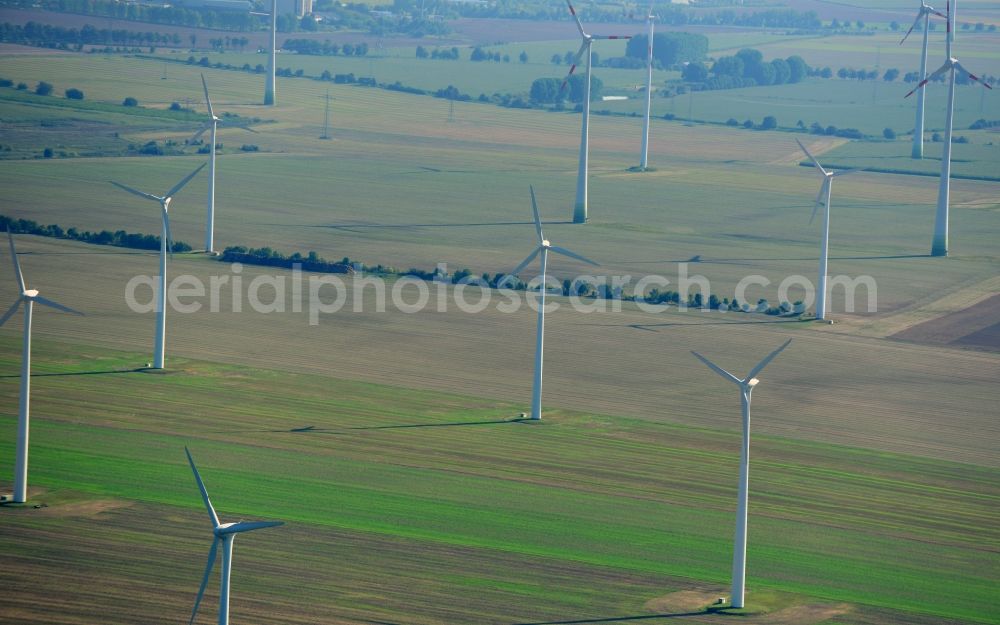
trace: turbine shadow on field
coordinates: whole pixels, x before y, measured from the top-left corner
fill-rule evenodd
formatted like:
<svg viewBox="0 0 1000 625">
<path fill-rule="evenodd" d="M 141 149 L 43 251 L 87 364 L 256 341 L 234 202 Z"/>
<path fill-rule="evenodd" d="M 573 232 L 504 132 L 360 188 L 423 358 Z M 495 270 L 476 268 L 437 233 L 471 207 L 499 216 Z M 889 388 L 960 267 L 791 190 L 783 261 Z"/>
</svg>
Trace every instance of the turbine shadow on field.
<svg viewBox="0 0 1000 625">
<path fill-rule="evenodd" d="M 706 611 L 700 611 L 696 612 L 687 612 L 644 615 L 626 616 L 585 619 L 523 623 L 518 623 L 513 625 L 573 625 L 595 623 L 607 623 L 629 621 L 645 620 L 699 616 L 706 616 Z"/>
<path fill-rule="evenodd" d="M 123 374 L 138 373 L 144 371 L 146 368 L 135 368 L 137 369 L 115 370 L 89 371 L 71 372 L 47 373 L 32 373 L 30 377 L 34 378 L 51 377 L 76 376 L 92 375 Z M 21 374 L 10 374 L 6 375 L 0 375 L 0 379 L 11 378 L 19 378 Z"/>
<path fill-rule="evenodd" d="M 654 328 L 665 327 L 686 327 L 709 326 L 750 325 L 776 324 L 787 323 L 800 323 L 805 322 L 798 318 L 790 318 L 786 319 L 781 319 L 762 321 L 716 321 L 697 323 L 686 323 L 672 322 L 640 324 L 578 324 L 600 327 L 611 327 L 628 328 L 653 332 L 657 332 Z"/>
<path fill-rule="evenodd" d="M 522 221 L 511 221 L 509 222 L 481 222 L 459 223 L 422 223 L 400 224 L 334 224 L 315 226 L 311 226 L 321 228 L 340 229 L 349 231 L 356 229 L 429 228 L 474 227 L 490 227 L 520 225 L 534 225 L 534 222 Z M 571 220 L 566 221 L 546 221 L 541 223 L 548 225 L 573 224 Z"/>
<path fill-rule="evenodd" d="M 331 434 L 342 433 L 350 431 L 367 430 L 400 429 L 447 427 L 487 425 L 498 425 L 511 423 L 530 422 L 530 418 L 522 418 L 518 417 L 508 419 L 461 422 L 437 423 L 409 424 L 374 426 L 363 426 L 336 428 L 319 428 L 315 426 L 305 426 L 283 430 L 262 430 L 271 433 L 287 432 L 292 433 L 320 433 Z"/>
<path fill-rule="evenodd" d="M 365 426 L 344 428 L 350 430 L 370 430 L 393 429 L 420 428 L 443 427 L 469 426 L 482 425 L 496 425 L 510 423 L 518 423 L 532 420 L 528 418 L 514 418 L 510 419 L 462 422 L 440 423 L 416 424 L 391 425 L 381 426 Z"/>
<path fill-rule="evenodd" d="M 606 261 L 618 264 L 675 264 L 679 263 L 702 264 L 736 264 L 762 262 L 797 261 L 818 261 L 818 257 L 786 257 L 782 258 L 711 258 L 694 260 L 690 259 L 678 260 L 628 260 Z M 907 255 L 884 255 L 862 256 L 831 256 L 828 260 L 886 260 L 901 259 L 934 258 L 929 254 L 909 254 Z"/>
</svg>

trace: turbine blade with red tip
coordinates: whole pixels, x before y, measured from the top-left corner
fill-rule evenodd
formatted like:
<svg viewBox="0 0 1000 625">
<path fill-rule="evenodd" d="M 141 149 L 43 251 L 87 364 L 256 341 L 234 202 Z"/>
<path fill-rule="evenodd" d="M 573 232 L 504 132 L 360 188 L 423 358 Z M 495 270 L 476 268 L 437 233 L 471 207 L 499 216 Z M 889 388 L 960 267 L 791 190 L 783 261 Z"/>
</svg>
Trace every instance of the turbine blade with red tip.
<svg viewBox="0 0 1000 625">
<path fill-rule="evenodd" d="M 566 0 L 570 12 L 573 18 L 580 34 L 582 38 L 587 38 L 587 35 L 583 28 L 582 24 L 579 18 L 576 13 L 575 9 L 571 3 L 570 0 Z"/>
<path fill-rule="evenodd" d="M 911 33 L 916 27 L 921 19 L 925 15 L 922 10 L 917 16 L 914 22 L 901 40 L 899 45 L 902 45 Z"/>
<path fill-rule="evenodd" d="M 573 63 L 560 88 L 560 91 L 564 90 L 567 84 L 569 78 L 574 72 L 580 61 L 582 56 L 586 49 L 590 41 L 585 40 L 578 51 L 573 60 Z"/>
<path fill-rule="evenodd" d="M 951 69 L 951 62 L 946 62 L 946 63 L 919 83 L 916 87 L 903 97 L 908 97 L 924 86 L 929 82 Z"/>
<path fill-rule="evenodd" d="M 978 82 L 988 89 L 993 89 L 990 85 L 977 76 L 973 74 L 964 68 L 960 63 L 956 62 L 954 65 L 957 70 L 965 74 L 967 77 L 976 82 Z"/>
</svg>

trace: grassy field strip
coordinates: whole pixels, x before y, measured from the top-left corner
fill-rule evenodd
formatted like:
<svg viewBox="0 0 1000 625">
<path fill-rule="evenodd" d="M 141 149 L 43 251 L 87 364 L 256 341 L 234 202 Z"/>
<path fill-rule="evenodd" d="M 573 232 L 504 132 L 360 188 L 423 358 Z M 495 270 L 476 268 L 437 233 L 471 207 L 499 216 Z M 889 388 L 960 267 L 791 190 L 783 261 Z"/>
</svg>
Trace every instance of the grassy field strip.
<svg viewBox="0 0 1000 625">
<path fill-rule="evenodd" d="M 389 410 L 376 411 L 358 405 L 350 391 L 331 408 L 329 394 L 317 395 L 321 382 L 308 377 L 289 394 L 235 409 L 226 405 L 230 397 L 251 393 L 255 385 L 275 379 L 275 373 L 252 371 L 240 376 L 233 367 L 217 372 L 197 365 L 178 377 L 127 373 L 105 376 L 64 376 L 35 403 L 40 414 L 71 415 L 70 423 L 170 434 L 178 428 L 220 441 L 240 440 L 251 444 L 263 435 L 279 434 L 314 453 L 325 454 L 340 441 L 350 442 L 349 456 L 356 461 L 376 461 L 420 469 L 445 470 L 474 478 L 491 478 L 624 497 L 727 510 L 738 440 L 735 432 L 719 432 L 707 446 L 704 431 L 643 426 L 594 417 L 570 423 L 587 439 L 586 450 L 554 451 L 550 441 L 516 438 L 523 452 L 530 449 L 535 458 L 523 458 L 509 467 L 506 452 L 491 446 L 525 426 L 502 422 L 515 410 L 510 406 L 477 410 L 478 420 L 469 421 L 460 410 L 443 410 L 435 394 L 418 395 L 413 409 L 393 411 L 393 402 L 385 401 Z M 953 500 L 956 474 L 960 474 L 964 490 L 989 491 L 989 470 L 977 475 L 962 466 L 960 471 L 939 471 L 935 462 L 906 469 L 910 475 L 925 474 L 920 483 L 907 484 L 902 470 L 883 478 L 840 471 L 838 454 L 859 455 L 856 450 L 827 450 L 807 443 L 773 445 L 766 437 L 756 443 L 755 474 L 780 487 L 781 493 L 766 493 L 754 498 L 758 506 L 782 518 L 816 518 L 812 506 L 823 510 L 821 523 L 841 527 L 883 528 L 920 515 L 920 511 L 944 503 L 954 518 L 935 523 L 925 535 L 918 530 L 910 534 L 916 540 L 947 544 L 966 541 L 965 533 L 993 511 L 997 498 L 984 495 L 975 505 L 965 500 Z M 430 413 L 436 422 L 484 426 L 459 432 L 491 431 L 488 447 L 458 434 L 444 440 L 431 429 L 412 428 L 428 424 L 423 414 Z M 162 421 L 144 419 L 144 409 L 129 402 L 120 408 L 104 407 L 100 400 L 109 384 L 114 395 L 143 397 L 162 407 Z M 841 483 L 858 498 L 859 506 L 824 499 L 824 484 Z M 905 504 L 894 502 L 873 515 L 873 503 L 886 488 L 905 494 Z M 630 473 L 623 476 L 603 461 L 624 454 L 637 458 L 629 461 Z M 874 466 L 879 472 L 903 465 L 896 457 Z M 365 397 L 372 395 L 366 385 L 341 384 Z M 798 515 L 788 503 L 808 499 L 811 504 Z M 240 426 L 247 420 L 261 425 L 256 430 Z M 73 368 L 62 366 L 51 372 L 71 373 Z M 464 441 L 460 450 L 454 449 L 456 435 Z M 670 458 L 661 458 L 663 448 L 672 450 Z M 579 475 L 586 475 L 585 486 L 579 485 Z M 412 440 L 421 441 L 415 454 Z M 202 407 L 188 413 L 191 403 Z M 858 462 L 871 467 L 871 458 Z M 974 538 L 982 548 L 983 536 Z"/>
<path fill-rule="evenodd" d="M 711 550 L 710 534 L 725 533 L 728 513 L 700 511 L 695 521 L 686 507 L 551 485 L 538 485 L 490 476 L 356 459 L 342 460 L 315 449 L 308 455 L 261 449 L 253 453 L 257 461 L 250 473 L 219 470 L 216 463 L 238 464 L 237 455 L 246 453 L 229 445 L 204 441 L 194 446 L 213 459 L 207 463 L 218 480 L 232 484 L 246 481 L 252 475 L 264 474 L 234 491 L 214 487 L 216 499 L 233 500 L 249 489 L 261 499 L 254 501 L 255 515 L 296 517 L 282 500 L 279 475 L 296 474 L 301 492 L 299 521 L 343 526 L 360 531 L 386 532 L 411 539 L 441 541 L 472 547 L 511 550 L 524 554 L 711 579 L 710 566 L 702 572 L 697 562 L 673 558 L 667 567 L 640 554 L 651 551 Z M 158 477 L 164 461 L 178 444 L 176 437 L 139 431 L 53 423 L 38 426 L 36 440 L 65 439 L 50 452 L 56 454 L 46 461 L 46 451 L 37 452 L 35 474 L 42 485 L 94 492 L 94 484 L 102 484 L 96 494 L 149 500 L 147 482 L 160 484 L 153 501 L 184 505 L 186 480 L 174 485 Z M 907 579 L 905 564 L 884 562 L 890 552 L 898 555 L 899 545 L 879 547 L 884 530 L 913 516 L 894 519 L 892 514 L 871 532 L 827 526 L 824 535 L 837 535 L 838 553 L 868 554 L 854 565 L 845 565 L 850 577 L 831 584 L 841 591 L 823 595 L 830 599 L 852 600 L 839 592 L 866 587 L 852 585 L 860 579 L 884 589 L 884 582 L 875 579 L 892 571 L 896 579 Z M 763 510 L 759 531 L 782 537 L 772 550 L 762 543 L 756 560 L 762 572 L 773 567 L 785 569 L 798 559 L 785 553 L 791 540 L 805 540 L 800 564 L 808 570 L 827 549 L 809 539 L 811 532 L 795 530 L 798 522 L 769 517 L 770 507 L 795 501 L 767 497 L 770 469 L 762 456 L 756 476 Z M 571 448 L 571 420 L 533 429 L 517 426 L 503 430 L 469 428 L 459 434 L 474 437 L 486 432 L 490 447 L 501 445 L 499 435 L 515 446 L 525 437 L 546 437 L 535 450 L 550 459 L 555 449 Z M 921 559 L 942 546 L 918 540 L 907 541 L 906 556 Z M 868 502 L 864 490 L 826 474 L 821 479 L 833 491 L 845 490 Z M 607 522 L 615 517 L 616 536 L 634 547 L 622 552 L 611 544 L 600 546 L 608 537 Z M 642 519 L 664 519 L 681 537 L 661 537 Z M 588 446 L 596 464 L 603 460 L 611 466 L 630 466 L 627 460 Z M 937 504 L 946 510 L 962 507 L 936 496 L 913 503 L 918 510 Z M 80 446 L 90 449 L 122 449 L 113 455 L 95 459 L 93 453 L 72 451 Z M 574 536 L 564 536 L 564 513 L 572 509 Z M 784 581 L 797 590 L 813 594 L 807 581 L 796 587 L 797 574 Z M 617 453 L 647 455 L 649 451 L 622 444 Z M 59 482 L 46 484 L 56 476 L 46 472 L 45 464 L 58 465 Z M 586 553 L 573 553 L 580 539 L 592 544 Z M 450 432 L 427 430 L 454 445 Z M 913 494 L 903 490 L 897 494 L 901 500 L 912 501 Z M 725 546 L 719 545 L 718 565 L 725 561 Z M 858 513 L 870 517 L 873 511 L 860 505 Z M 267 447 L 282 446 L 272 434 Z M 786 465 L 778 471 L 794 474 L 798 471 Z M 700 468 L 688 464 L 687 470 L 698 476 Z M 803 483 L 803 491 L 823 490 Z M 965 587 L 975 587 L 974 580 L 963 580 Z M 423 449 L 420 435 L 413 446 Z M 877 493 L 887 485 L 874 483 Z M 303 438 L 286 434 L 290 442 Z M 586 484 L 578 474 L 575 484 Z M 952 544 L 948 549 L 969 549 Z M 843 547 L 857 543 L 857 550 Z"/>
</svg>

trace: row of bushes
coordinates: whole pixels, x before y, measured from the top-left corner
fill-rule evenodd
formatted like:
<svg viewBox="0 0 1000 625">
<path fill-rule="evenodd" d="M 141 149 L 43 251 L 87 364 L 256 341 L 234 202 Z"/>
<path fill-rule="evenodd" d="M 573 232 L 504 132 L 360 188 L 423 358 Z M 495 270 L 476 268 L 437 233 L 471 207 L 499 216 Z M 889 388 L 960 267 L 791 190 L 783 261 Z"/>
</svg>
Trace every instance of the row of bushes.
<svg viewBox="0 0 1000 625">
<path fill-rule="evenodd" d="M 219 259 L 224 262 L 276 267 L 291 269 L 297 267 L 308 272 L 345 274 L 362 271 L 384 275 L 398 275 L 438 282 L 477 284 L 484 287 L 523 290 L 527 288 L 527 284 L 515 276 L 503 273 L 475 275 L 466 268 L 447 275 L 439 268 L 429 271 L 412 268 L 402 271 L 384 265 L 368 266 L 345 257 L 338 261 L 328 261 L 312 250 L 304 255 L 297 252 L 290 255 L 285 255 L 269 247 L 253 248 L 230 246 L 223 251 Z M 75 240 L 93 244 L 151 250 L 160 249 L 160 237 L 122 231 L 80 232 L 75 228 L 64 229 L 57 225 L 41 225 L 32 220 L 16 219 L 0 215 L 0 228 L 12 232 Z M 609 299 L 619 299 L 663 305 L 681 305 L 680 293 L 652 289 L 648 294 L 623 295 L 620 288 L 613 289 L 605 285 L 596 286 L 583 281 L 562 280 L 562 294 Z M 685 305 L 691 308 L 763 313 L 776 315 L 802 312 L 801 301 L 792 306 L 786 302 L 777 307 L 769 307 L 765 299 L 759 300 L 755 308 L 725 298 L 721 300 L 714 294 L 705 302 L 701 293 L 688 295 Z M 174 241 L 173 252 L 187 252 L 193 248 L 182 242 Z"/>
<path fill-rule="evenodd" d="M 54 90 L 53 85 L 44 81 L 39 81 L 34 90 L 34 94 L 42 96 L 48 96 L 52 94 Z M 13 81 L 8 79 L 0 78 L 0 87 L 14 88 L 18 90 L 25 91 L 29 88 L 25 82 L 20 82 L 15 85 Z M 70 88 L 65 90 L 65 97 L 69 99 L 80 100 L 84 100 L 84 92 L 75 88 Z"/>
<path fill-rule="evenodd" d="M 160 246 L 160 237 L 154 235 L 137 233 L 129 233 L 123 230 L 113 232 L 106 230 L 95 232 L 85 231 L 81 232 L 75 228 L 64 229 L 56 224 L 41 225 L 32 220 L 16 219 L 0 215 L 0 228 L 14 233 L 20 233 L 74 240 L 92 244 L 148 250 L 158 250 Z M 173 241 L 172 252 L 184 252 L 191 251 L 191 246 L 181 241 Z"/>
<path fill-rule="evenodd" d="M 369 49 L 368 44 L 363 42 L 357 44 L 345 43 L 341 46 L 328 40 L 321 42 L 314 39 L 286 39 L 282 45 L 282 49 L 293 51 L 300 54 L 319 56 L 367 56 Z"/>
</svg>

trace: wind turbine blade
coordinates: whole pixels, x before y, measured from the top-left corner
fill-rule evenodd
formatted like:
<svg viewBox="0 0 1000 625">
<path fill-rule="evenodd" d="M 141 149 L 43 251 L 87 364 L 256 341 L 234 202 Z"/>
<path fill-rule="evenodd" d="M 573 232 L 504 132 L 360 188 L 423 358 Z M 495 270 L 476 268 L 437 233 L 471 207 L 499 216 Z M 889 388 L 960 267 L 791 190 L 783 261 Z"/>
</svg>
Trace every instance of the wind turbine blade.
<svg viewBox="0 0 1000 625">
<path fill-rule="evenodd" d="M 9 229 L 7 231 L 11 253 L 15 270 L 15 275 L 20 291 L 19 295 L 25 292 L 26 288 L 19 262 L 12 234 Z"/>
<path fill-rule="evenodd" d="M 34 296 L 34 301 L 40 304 L 79 316 L 84 316 L 83 313 L 43 297 L 39 296 Z"/>
<path fill-rule="evenodd" d="M 282 521 L 262 521 L 260 522 L 240 522 L 218 530 L 218 534 L 223 535 L 227 534 L 247 532 L 259 529 L 280 526 L 285 523 Z"/>
<path fill-rule="evenodd" d="M 166 248 L 172 259 L 173 255 L 172 249 L 173 247 L 173 241 L 170 229 L 169 217 L 166 206 L 162 206 L 162 215 L 163 225 L 166 236 Z"/>
<path fill-rule="evenodd" d="M 189 625 L 193 625 L 200 604 L 216 559 L 217 547 L 220 539 L 214 538 L 211 546 L 206 567 L 193 609 Z"/>
<path fill-rule="evenodd" d="M 949 60 L 937 70 L 928 76 L 923 80 L 912 90 L 904 96 L 904 99 L 908 97 L 923 87 L 929 82 L 940 76 L 949 70 L 952 66 L 950 60 Z"/>
<path fill-rule="evenodd" d="M 595 266 L 599 266 L 599 264 L 583 256 L 569 250 L 565 248 L 557 246 L 551 246 L 549 249 L 554 252 L 556 252 Z"/>
<path fill-rule="evenodd" d="M 570 12 L 574 19 L 579 32 L 580 32 L 581 37 L 586 38 L 588 37 L 584 30 L 581 22 L 573 6 L 569 0 L 567 0 L 567 4 Z"/>
<path fill-rule="evenodd" d="M 990 85 L 978 77 L 967 70 L 959 63 L 955 61 L 954 67 L 959 71 L 963 73 L 967 76 L 972 80 L 978 82 L 988 89 L 993 89 Z"/>
<path fill-rule="evenodd" d="M 517 276 L 527 265 L 531 263 L 540 252 L 543 249 L 539 246 L 540 247 L 536 247 L 534 251 L 512 271 L 511 271 L 509 275 Z"/>
<path fill-rule="evenodd" d="M 914 22 L 901 40 L 899 45 L 902 45 L 911 33 L 916 27 L 921 19 L 924 15 L 924 10 L 922 9 L 918 14 Z"/>
<path fill-rule="evenodd" d="M 171 198 L 185 186 L 187 185 L 189 181 L 201 171 L 201 169 L 205 167 L 207 163 L 203 163 L 190 174 L 178 183 L 165 194 L 164 198 Z"/>
<path fill-rule="evenodd" d="M 112 184 L 128 192 L 141 197 L 159 202 L 161 198 L 157 196 L 137 190 L 126 185 L 113 181 L 108 181 Z"/>
<path fill-rule="evenodd" d="M 860 171 L 863 171 L 867 168 L 851 168 L 851 169 L 837 171 L 837 172 L 833 173 L 833 177 L 837 177 L 841 176 L 846 175 Z"/>
<path fill-rule="evenodd" d="M 535 195 L 533 190 L 533 186 L 529 185 L 531 197 L 534 221 L 539 245 L 543 244 L 544 239 L 538 210 Z"/>
<path fill-rule="evenodd" d="M 813 156 L 800 141 L 796 138 L 795 140 L 801 149 L 815 166 L 821 172 L 825 175 L 827 173 L 826 171 Z"/>
<path fill-rule="evenodd" d="M 690 352 L 696 357 L 721 376 L 737 384 L 742 384 L 741 380 L 727 371 L 716 365 L 695 351 Z"/>
<path fill-rule="evenodd" d="M 204 76 L 202 73 L 201 77 L 207 105 L 208 112 L 211 118 L 215 118 L 210 98 L 208 93 L 207 84 Z"/>
<path fill-rule="evenodd" d="M 208 512 L 214 528 L 217 528 L 220 524 L 216 513 L 210 501 L 209 496 L 191 455 L 187 447 L 184 447 L 198 486 L 201 492 L 204 503 Z"/>
<path fill-rule="evenodd" d="M 560 88 L 560 92 L 566 87 L 569 77 L 573 74 L 581 59 L 584 52 L 589 44 L 589 41 L 585 40 L 575 56 L 572 64 Z"/>
<path fill-rule="evenodd" d="M 9 318 L 15 314 L 20 306 L 22 301 L 21 297 L 19 297 L 14 303 L 0 319 L 0 326 L 3 326 Z"/>
<path fill-rule="evenodd" d="M 825 195 L 827 187 L 829 183 L 829 178 L 825 178 L 815 202 L 814 206 L 809 222 L 810 226 L 814 220 L 818 210 L 821 205 L 825 205 Z"/>
<path fill-rule="evenodd" d="M 753 368 L 747 376 L 744 381 L 748 381 L 752 379 L 770 362 L 793 341 L 789 339 L 777 349 L 772 352 Z"/>
<path fill-rule="evenodd" d="M 204 133 L 210 128 L 210 123 L 212 122 L 208 122 L 197 130 L 195 134 L 189 139 L 189 142 L 192 142 L 196 140 Z"/>
</svg>

